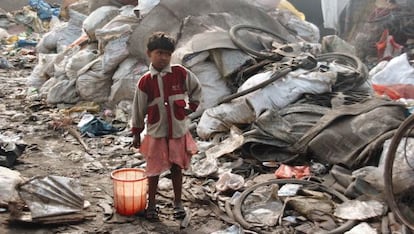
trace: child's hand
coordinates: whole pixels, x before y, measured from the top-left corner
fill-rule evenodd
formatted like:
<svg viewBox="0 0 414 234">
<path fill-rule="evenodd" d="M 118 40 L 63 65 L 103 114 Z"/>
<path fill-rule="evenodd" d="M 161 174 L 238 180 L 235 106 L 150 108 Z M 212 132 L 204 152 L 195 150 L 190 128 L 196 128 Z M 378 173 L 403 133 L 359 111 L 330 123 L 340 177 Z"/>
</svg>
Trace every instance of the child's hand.
<svg viewBox="0 0 414 234">
<path fill-rule="evenodd" d="M 140 141 L 140 136 L 138 133 L 137 135 L 133 135 L 133 139 L 132 144 L 133 147 L 138 149 L 140 147 L 141 139 Z"/>
</svg>

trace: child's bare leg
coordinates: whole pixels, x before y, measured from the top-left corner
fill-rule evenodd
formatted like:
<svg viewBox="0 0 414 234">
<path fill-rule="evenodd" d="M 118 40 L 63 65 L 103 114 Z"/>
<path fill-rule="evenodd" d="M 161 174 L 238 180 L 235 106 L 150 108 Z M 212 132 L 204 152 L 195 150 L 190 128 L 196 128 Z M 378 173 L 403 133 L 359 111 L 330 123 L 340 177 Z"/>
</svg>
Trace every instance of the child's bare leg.
<svg viewBox="0 0 414 234">
<path fill-rule="evenodd" d="M 182 171 L 180 167 L 178 165 L 174 164 L 173 164 L 171 168 L 171 173 L 173 186 L 174 196 L 174 206 L 177 207 L 181 207 L 182 205 L 181 201 L 182 191 Z"/>
<path fill-rule="evenodd" d="M 156 200 L 155 198 L 157 190 L 158 184 L 159 176 L 150 176 L 152 177 L 148 177 L 148 210 L 154 210 L 156 205 Z"/>
</svg>

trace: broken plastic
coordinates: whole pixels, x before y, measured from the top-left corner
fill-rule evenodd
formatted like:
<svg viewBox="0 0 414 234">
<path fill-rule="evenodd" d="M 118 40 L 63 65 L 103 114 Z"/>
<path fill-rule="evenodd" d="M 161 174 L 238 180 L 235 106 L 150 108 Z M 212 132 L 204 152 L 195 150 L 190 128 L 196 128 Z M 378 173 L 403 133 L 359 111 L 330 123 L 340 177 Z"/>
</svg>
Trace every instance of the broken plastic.
<svg viewBox="0 0 414 234">
<path fill-rule="evenodd" d="M 355 200 L 351 200 L 338 205 L 337 206 L 334 213 L 335 216 L 347 220 L 366 220 L 372 218 L 379 217 L 385 213 L 385 208 L 384 204 L 380 202 L 375 200 L 363 201 Z"/>
<path fill-rule="evenodd" d="M 229 190 L 237 190 L 241 189 L 244 185 L 244 179 L 242 176 L 228 172 L 224 172 L 226 173 L 221 174 L 218 181 L 217 180 L 216 186 L 217 190 L 223 192 Z"/>
</svg>

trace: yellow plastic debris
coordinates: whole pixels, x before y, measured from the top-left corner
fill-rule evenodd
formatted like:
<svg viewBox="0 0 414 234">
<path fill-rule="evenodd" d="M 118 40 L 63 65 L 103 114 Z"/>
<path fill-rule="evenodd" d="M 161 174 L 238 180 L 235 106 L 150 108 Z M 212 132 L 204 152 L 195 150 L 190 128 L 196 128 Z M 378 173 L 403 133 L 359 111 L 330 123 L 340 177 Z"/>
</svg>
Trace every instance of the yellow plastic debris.
<svg viewBox="0 0 414 234">
<path fill-rule="evenodd" d="M 20 38 L 16 35 L 11 35 L 13 36 L 8 37 L 6 41 L 8 42 L 6 43 L 10 45 L 16 43 L 19 39 Z"/>
<path fill-rule="evenodd" d="M 291 12 L 295 15 L 302 20 L 305 20 L 305 14 L 297 10 L 294 5 L 289 2 L 290 1 L 285 0 L 281 0 L 281 1 L 278 6 L 279 9 L 287 10 Z"/>
</svg>

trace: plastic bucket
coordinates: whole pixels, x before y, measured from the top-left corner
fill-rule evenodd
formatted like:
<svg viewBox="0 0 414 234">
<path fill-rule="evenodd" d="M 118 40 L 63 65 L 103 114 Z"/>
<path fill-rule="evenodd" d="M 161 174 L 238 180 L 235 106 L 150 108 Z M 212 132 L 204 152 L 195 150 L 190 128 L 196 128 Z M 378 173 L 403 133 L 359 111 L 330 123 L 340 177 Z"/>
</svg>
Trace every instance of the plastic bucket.
<svg viewBox="0 0 414 234">
<path fill-rule="evenodd" d="M 144 210 L 146 206 L 147 196 L 147 178 L 145 175 L 145 170 L 141 169 L 133 168 L 117 169 L 111 173 L 111 178 L 113 182 L 113 187 L 114 205 L 117 213 L 123 215 L 128 216 L 133 215 L 139 212 Z"/>
</svg>

